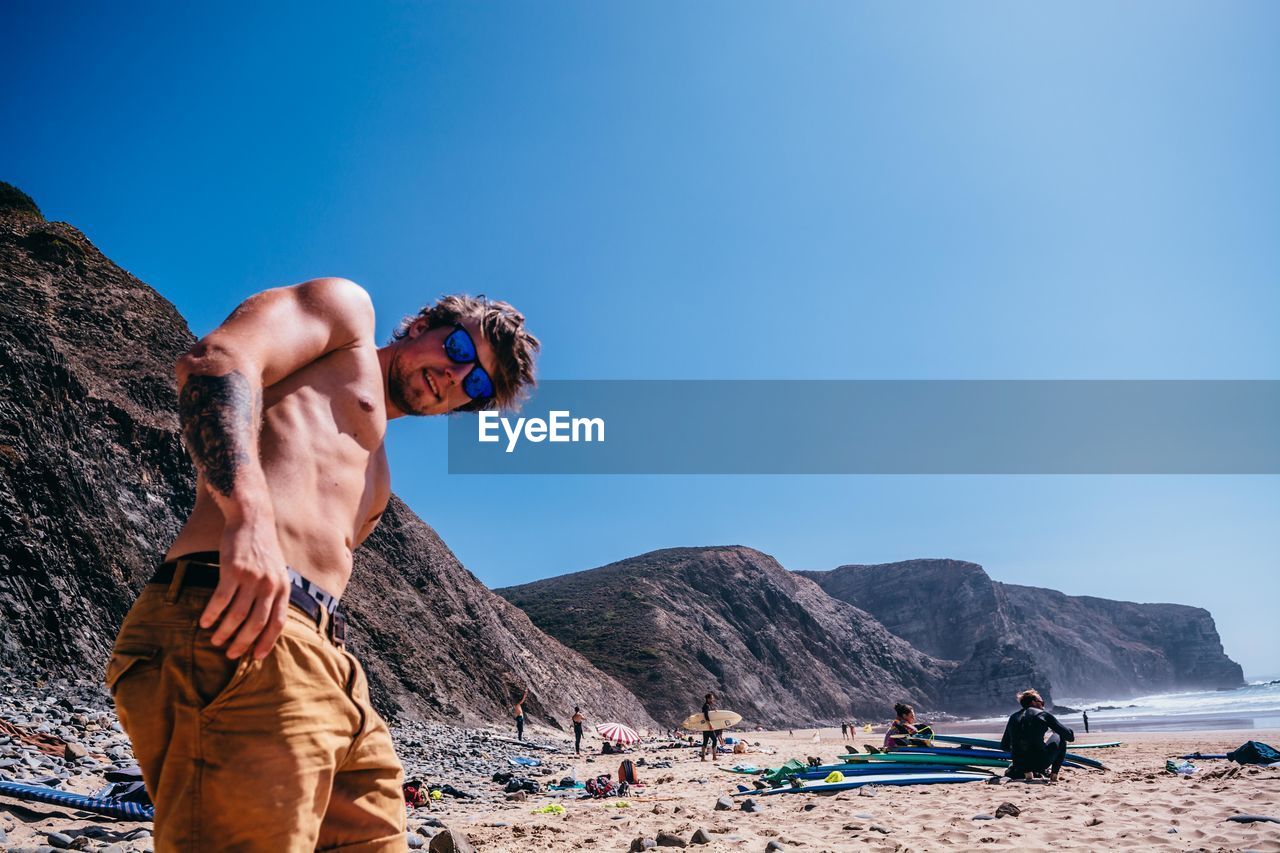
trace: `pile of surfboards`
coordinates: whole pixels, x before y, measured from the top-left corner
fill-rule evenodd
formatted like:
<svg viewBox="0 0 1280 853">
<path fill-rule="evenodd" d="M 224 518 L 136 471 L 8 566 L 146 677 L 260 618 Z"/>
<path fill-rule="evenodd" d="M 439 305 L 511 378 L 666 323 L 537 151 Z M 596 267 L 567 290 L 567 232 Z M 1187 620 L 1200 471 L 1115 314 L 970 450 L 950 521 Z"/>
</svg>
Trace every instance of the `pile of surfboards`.
<svg viewBox="0 0 1280 853">
<path fill-rule="evenodd" d="M 1011 754 L 1001 749 L 998 742 L 967 737 L 934 736 L 930 745 L 902 747 L 886 752 L 866 754 L 854 753 L 840 755 L 841 762 L 813 767 L 780 768 L 780 772 L 768 773 L 763 777 L 779 786 L 760 790 L 739 789 L 737 795 L 766 795 L 790 793 L 824 793 L 851 789 L 869 785 L 897 785 L 948 784 L 986 781 L 1011 764 Z M 1065 764 L 1069 766 L 1105 769 L 1101 762 L 1069 752 Z M 826 781 L 838 772 L 843 778 L 838 781 Z"/>
</svg>

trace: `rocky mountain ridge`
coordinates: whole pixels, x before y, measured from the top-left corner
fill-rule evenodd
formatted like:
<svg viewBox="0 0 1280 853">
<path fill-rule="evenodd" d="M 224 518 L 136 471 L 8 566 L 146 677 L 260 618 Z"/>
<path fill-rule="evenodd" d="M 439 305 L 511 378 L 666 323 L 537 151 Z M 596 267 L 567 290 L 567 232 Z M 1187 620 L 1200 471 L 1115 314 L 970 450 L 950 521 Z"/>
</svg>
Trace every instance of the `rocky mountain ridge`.
<svg viewBox="0 0 1280 853">
<path fill-rule="evenodd" d="M 892 633 L 943 659 L 963 661 L 958 672 L 979 670 L 995 645 L 1021 663 L 1008 670 L 1013 679 L 1076 698 L 1114 698 L 1182 689 L 1233 688 L 1244 685 L 1241 667 L 1225 655 L 1211 615 L 1204 609 L 1174 604 L 1142 604 L 1081 596 L 1071 596 L 1052 590 L 996 582 L 976 563 L 933 559 L 873 565 L 849 565 L 825 572 L 802 572 L 833 596 L 873 613 Z M 938 599 L 949 603 L 938 608 Z"/>
<path fill-rule="evenodd" d="M 722 707 L 732 708 L 753 724 L 782 728 L 812 721 L 881 717 L 894 701 L 911 701 L 922 709 L 939 707 L 940 689 L 956 665 L 933 659 L 887 631 L 867 613 L 825 594 L 817 585 L 782 567 L 771 557 L 748 547 L 726 547 L 662 549 L 598 568 L 496 590 L 527 613 L 538 626 L 628 686 L 660 722 L 674 726 L 700 706 L 704 692 L 718 693 Z"/>
<path fill-rule="evenodd" d="M 192 505 L 195 475 L 178 435 L 172 363 L 194 340 L 174 305 L 103 256 L 77 229 L 46 221 L 32 200 L 8 184 L 0 184 L 0 481 L 0 665 L 6 669 L 86 678 L 100 674 L 122 617 Z M 478 582 L 435 534 L 398 499 L 393 499 L 376 533 L 358 550 L 352 582 L 344 599 L 351 620 L 351 647 L 365 664 L 377 703 L 389 715 L 467 723 L 501 721 L 524 685 L 531 689 L 524 709 L 532 720 L 565 726 L 575 704 L 643 727 L 654 723 L 625 687 L 536 629 L 524 614 Z"/>
</svg>

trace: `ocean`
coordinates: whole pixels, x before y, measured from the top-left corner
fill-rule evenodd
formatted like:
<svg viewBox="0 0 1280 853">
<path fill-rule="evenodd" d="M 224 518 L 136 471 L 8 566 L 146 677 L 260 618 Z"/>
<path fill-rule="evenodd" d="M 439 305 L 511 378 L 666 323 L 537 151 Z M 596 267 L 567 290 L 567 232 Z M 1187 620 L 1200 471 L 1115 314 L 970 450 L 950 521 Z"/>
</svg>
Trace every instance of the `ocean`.
<svg viewBox="0 0 1280 853">
<path fill-rule="evenodd" d="M 1088 710 L 1091 733 L 1130 731 L 1180 731 L 1230 729 L 1280 729 L 1280 681 L 1259 681 L 1236 689 L 1158 694 L 1115 700 L 1083 699 L 1054 696 L 1054 704 Z M 1080 713 L 1054 714 L 1079 733 L 1084 732 Z M 969 720 L 965 728 L 990 721 Z M 1003 718 L 990 720 L 1003 724 Z"/>
</svg>

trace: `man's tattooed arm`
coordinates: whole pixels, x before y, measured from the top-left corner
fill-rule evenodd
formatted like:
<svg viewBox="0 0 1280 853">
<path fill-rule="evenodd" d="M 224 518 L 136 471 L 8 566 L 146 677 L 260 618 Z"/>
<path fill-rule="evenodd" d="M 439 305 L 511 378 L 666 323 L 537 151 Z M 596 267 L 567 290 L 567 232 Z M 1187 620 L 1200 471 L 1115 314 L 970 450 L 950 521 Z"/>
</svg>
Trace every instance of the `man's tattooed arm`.
<svg viewBox="0 0 1280 853">
<path fill-rule="evenodd" d="M 257 444 L 262 408 L 262 395 L 241 372 L 235 370 L 220 376 L 189 374 L 179 393 L 179 412 L 182 431 L 188 450 L 197 468 L 215 491 L 229 498 L 235 488 L 239 470 L 252 460 L 250 450 Z"/>
</svg>

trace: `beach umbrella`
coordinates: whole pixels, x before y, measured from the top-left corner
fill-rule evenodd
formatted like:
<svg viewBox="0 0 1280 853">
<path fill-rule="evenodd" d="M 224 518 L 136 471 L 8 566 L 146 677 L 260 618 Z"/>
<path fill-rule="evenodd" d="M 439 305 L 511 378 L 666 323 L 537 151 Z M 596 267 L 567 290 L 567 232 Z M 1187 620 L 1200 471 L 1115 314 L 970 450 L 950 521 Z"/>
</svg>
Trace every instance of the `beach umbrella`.
<svg viewBox="0 0 1280 853">
<path fill-rule="evenodd" d="M 639 742 L 640 738 L 635 730 L 623 724 L 610 722 L 597 725 L 596 730 L 604 740 L 611 742 L 627 745 Z"/>
</svg>

